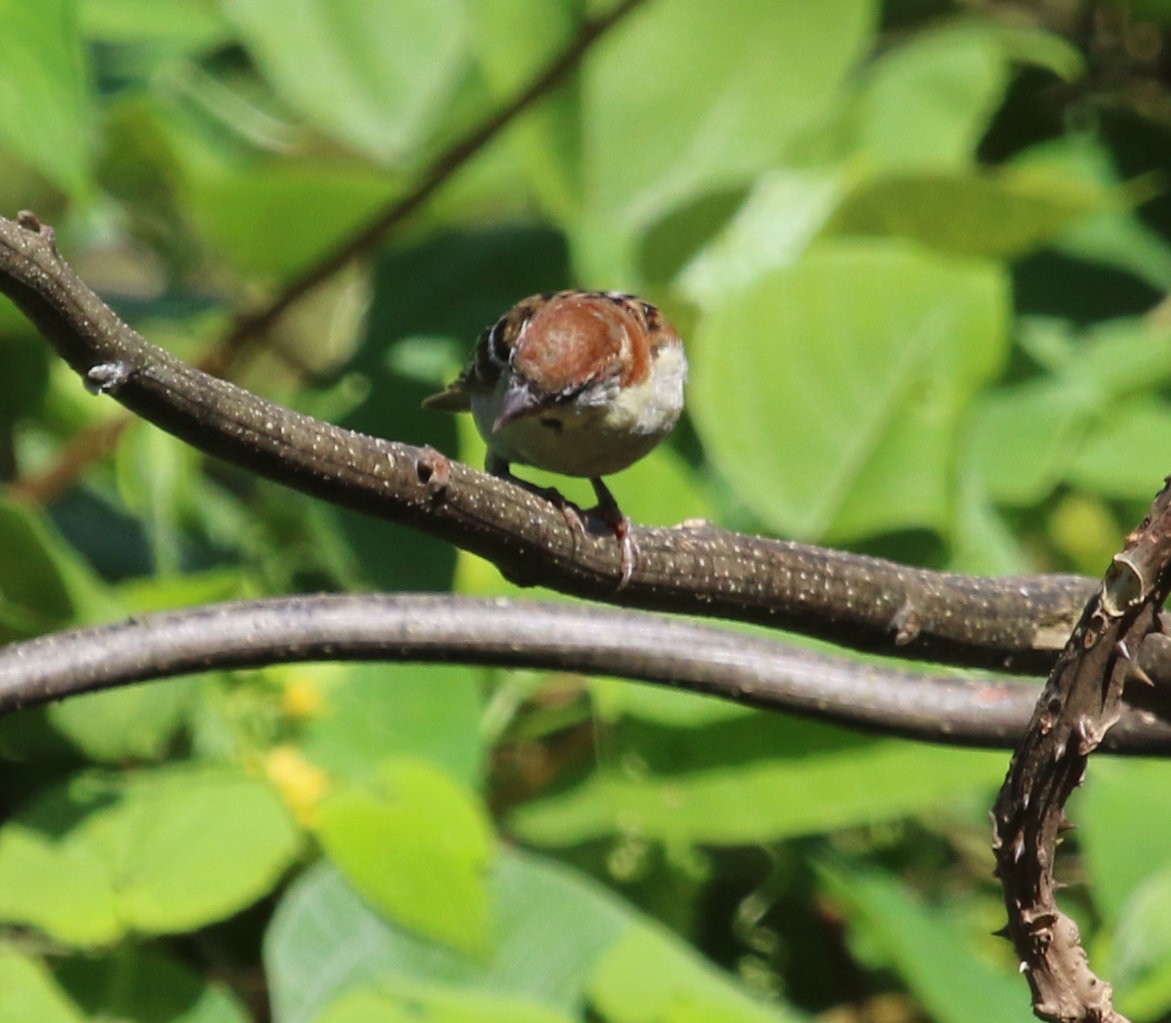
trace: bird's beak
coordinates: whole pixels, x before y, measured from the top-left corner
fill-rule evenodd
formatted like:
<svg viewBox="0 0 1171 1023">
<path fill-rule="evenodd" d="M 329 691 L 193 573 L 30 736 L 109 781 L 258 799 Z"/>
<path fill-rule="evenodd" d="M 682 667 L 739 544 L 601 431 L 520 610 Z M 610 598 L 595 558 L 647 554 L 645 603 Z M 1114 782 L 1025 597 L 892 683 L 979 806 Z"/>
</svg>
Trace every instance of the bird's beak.
<svg viewBox="0 0 1171 1023">
<path fill-rule="evenodd" d="M 492 428 L 493 432 L 497 431 L 521 418 L 536 413 L 541 407 L 541 402 L 523 382 L 514 379 L 505 393 L 499 413 L 494 422 Z"/>
</svg>

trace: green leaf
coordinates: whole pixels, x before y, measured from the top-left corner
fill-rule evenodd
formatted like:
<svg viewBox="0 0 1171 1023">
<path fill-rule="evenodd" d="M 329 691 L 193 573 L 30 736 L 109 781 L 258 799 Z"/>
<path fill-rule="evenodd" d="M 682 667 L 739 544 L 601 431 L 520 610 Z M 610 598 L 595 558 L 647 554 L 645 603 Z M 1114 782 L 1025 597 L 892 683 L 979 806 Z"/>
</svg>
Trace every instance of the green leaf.
<svg viewBox="0 0 1171 1023">
<path fill-rule="evenodd" d="M 1026 1022 L 1031 1019 L 1028 984 L 1011 967 L 996 969 L 986 963 L 972 947 L 971 933 L 941 911 L 929 909 L 907 893 L 897 881 L 874 871 L 849 869 L 839 864 L 821 863 L 818 868 L 836 902 L 844 906 L 853 929 L 862 932 L 872 946 L 876 945 L 926 1010 L 927 1017 L 940 1023 L 984 1023 L 989 1020 Z"/>
<path fill-rule="evenodd" d="M 753 714 L 753 710 L 725 700 L 675 689 L 631 684 L 627 679 L 595 679 L 591 685 L 591 693 L 598 717 L 604 721 L 614 722 L 627 715 L 656 723 L 679 728 L 700 728 L 712 723 L 741 718 Z"/>
<path fill-rule="evenodd" d="M 972 416 L 969 438 L 969 459 L 966 463 L 995 501 L 1014 506 L 1029 506 L 1045 498 L 1063 477 L 1083 439 L 1090 418 L 1099 403 L 1097 397 L 1073 386 L 1068 381 L 1046 378 L 987 393 L 979 401 Z"/>
<path fill-rule="evenodd" d="M 901 174 L 873 177 L 849 195 L 832 220 L 827 230 L 845 234 L 889 235 L 913 240 L 941 251 L 965 256 L 1016 257 L 1047 243 L 1081 219 L 1106 207 L 1106 197 L 1101 189 L 1052 173 L 1006 171 L 997 173 L 909 171 Z"/>
<path fill-rule="evenodd" d="M 38 1023 L 80 1023 L 87 1018 L 63 993 L 44 964 L 13 947 L 0 944 L 0 1020 L 12 1023 L 31 1021 Z"/>
<path fill-rule="evenodd" d="M 705 307 L 691 343 L 693 370 L 690 405 L 701 440 L 716 465 L 736 468 L 729 481 L 745 504 L 770 527 L 794 538 L 844 540 L 900 528 L 924 527 L 944 530 L 950 521 L 950 485 L 959 425 L 972 396 L 998 369 L 1006 348 L 1008 293 L 1004 271 L 990 264 L 943 261 L 900 242 L 837 241 L 817 246 L 793 268 L 760 278 L 749 290 Z"/>
<path fill-rule="evenodd" d="M 1164 1016 L 1171 1001 L 1171 972 L 1167 967 L 1171 936 L 1166 921 L 1171 894 L 1171 856 L 1165 843 L 1156 839 L 1163 833 L 1158 825 L 1171 811 L 1171 794 L 1165 782 L 1165 763 L 1157 760 L 1108 760 L 1095 763 L 1072 815 L 1079 825 L 1078 837 L 1090 893 L 1097 911 L 1115 930 L 1113 957 L 1107 976 L 1118 981 L 1119 1007 L 1134 1019 L 1152 1019 Z"/>
<path fill-rule="evenodd" d="M 753 1000 L 705 962 L 655 930 L 646 928 L 633 931 L 612 945 L 599 964 L 589 992 L 591 1007 L 608 1023 L 707 1023 L 716 1019 L 722 1023 L 779 1023 L 801 1019 L 800 1015 L 776 1005 L 769 1006 Z"/>
<path fill-rule="evenodd" d="M 130 929 L 158 934 L 188 930 L 228 916 L 266 893 L 298 852 L 299 836 L 279 798 L 266 783 L 236 770 L 216 767 L 177 767 L 119 775 L 94 773 L 81 776 L 39 798 L 0 829 L 0 919 L 35 926 L 64 943 L 83 946 L 109 943 Z"/>
<path fill-rule="evenodd" d="M 178 575 L 181 567 L 181 514 L 185 502 L 192 500 L 197 488 L 197 475 L 202 459 L 200 453 L 177 438 L 159 429 L 145 428 L 131 431 L 115 449 L 115 462 L 119 493 L 128 509 L 142 524 L 150 544 L 155 571 L 164 575 Z"/>
<path fill-rule="evenodd" d="M 823 229 L 841 201 L 848 182 L 840 172 L 779 169 L 765 172 L 757 178 L 749 195 L 728 225 L 683 268 L 679 280 L 682 290 L 696 303 L 706 305 L 718 302 L 723 296 L 743 290 L 767 273 L 793 265 Z"/>
<path fill-rule="evenodd" d="M 1159 488 L 1169 469 L 1166 439 L 1171 436 L 1171 404 L 1152 397 L 1132 399 L 1113 405 L 1075 451 L 1066 479 L 1073 484 L 1106 497 L 1133 500 L 1148 500 Z"/>
<path fill-rule="evenodd" d="M 254 59 L 282 96 L 320 129 L 388 165 L 413 154 L 429 135 L 452 92 L 464 62 L 464 13 L 458 0 L 398 0 L 390 5 L 379 0 L 333 0 L 325 5 L 311 0 L 226 0 L 224 10 L 239 29 Z"/>
<path fill-rule="evenodd" d="M 1111 760 L 1095 762 L 1083 790 L 1081 806 L 1072 814 L 1079 824 L 1078 836 L 1096 908 L 1108 922 L 1117 923 L 1138 889 L 1151 876 L 1171 868 L 1171 853 L 1165 843 L 1152 840 L 1152 822 L 1167 819 L 1171 814 L 1171 790 L 1166 784 L 1164 764 L 1155 760 Z"/>
<path fill-rule="evenodd" d="M 87 616 L 101 606 L 109 613 L 109 598 L 103 595 L 103 588 L 81 557 L 60 539 L 40 514 L 17 504 L 0 500 L 0 642 L 27 637 L 61 627 L 77 617 Z"/>
<path fill-rule="evenodd" d="M 478 787 L 484 772 L 484 751 L 480 733 L 482 672 L 473 668 L 443 665 L 370 664 L 344 666 L 338 684 L 328 687 L 325 712 L 306 721 L 299 746 L 308 758 L 337 777 L 360 781 L 376 770 L 380 760 L 388 756 L 413 756 L 425 758 L 468 786 Z"/>
<path fill-rule="evenodd" d="M 1171 338 L 1166 329 L 1140 318 L 1106 321 L 1078 335 L 1065 324 L 1052 321 L 1026 321 L 1021 333 L 1031 355 L 1051 368 L 1051 373 L 987 393 L 978 402 L 968 430 L 968 465 L 995 500 L 1018 507 L 1041 502 L 1060 482 L 1071 482 L 1110 497 L 1148 499 L 1166 472 L 1166 464 L 1160 460 L 1160 441 L 1167 429 L 1167 411 L 1163 403 L 1145 393 L 1171 380 Z"/>
<path fill-rule="evenodd" d="M 1110 978 L 1117 988 L 1119 1009 L 1134 1019 L 1157 1019 L 1163 1017 L 1171 1006 L 1171 864 L 1147 877 L 1137 888 L 1122 910 L 1112 947 Z"/>
<path fill-rule="evenodd" d="M 89 149 L 92 124 L 76 5 L 72 0 L 48 0 L 34 5 L 18 0 L 0 0 L 0 23 L 5 27 L 0 36 L 0 108 L 5 112 L 0 121 L 0 145 L 27 162 L 76 199 L 90 192 Z"/>
<path fill-rule="evenodd" d="M 78 0 L 79 15 L 86 38 L 127 44 L 141 42 L 182 44 L 183 49 L 207 48 L 228 42 L 228 27 L 222 16 L 214 7 L 197 0 L 171 0 L 163 7 L 154 0 Z"/>
<path fill-rule="evenodd" d="M 1033 28 L 1021 27 L 1009 24 L 1007 19 L 982 22 L 972 22 L 968 28 L 976 26 L 998 45 L 1007 56 L 1016 62 L 1047 70 L 1067 82 L 1074 82 L 1085 73 L 1086 63 L 1084 56 L 1075 43 L 1056 33 Z"/>
<path fill-rule="evenodd" d="M 949 570 L 964 573 L 993 576 L 1026 574 L 1036 566 L 1027 555 L 1023 545 L 1013 533 L 1007 520 L 994 505 L 982 482 L 969 472 L 961 472 L 953 533 L 953 542 L 947 566 Z"/>
<path fill-rule="evenodd" d="M 109 943 L 120 937 L 125 930 L 118 918 L 111 890 L 108 866 L 86 844 L 56 839 L 51 829 L 26 826 L 19 817 L 0 828 L 0 920 L 35 926 L 66 945 L 95 946 Z M 43 803 L 34 810 L 45 810 Z"/>
<path fill-rule="evenodd" d="M 853 157 L 872 170 L 967 168 L 997 106 L 1002 100 L 1009 78 L 1009 63 L 1003 50 L 987 32 L 960 27 L 915 33 L 908 43 L 889 52 L 875 63 L 865 84 L 843 119 L 841 154 Z"/>
<path fill-rule="evenodd" d="M 524 1000 L 482 992 L 455 992 L 410 986 L 401 988 L 390 985 L 371 989 L 357 988 L 347 991 L 314 1019 L 314 1023 L 405 1023 L 573 1023 L 578 1017 L 570 1016 Z"/>
<path fill-rule="evenodd" d="M 102 957 L 79 957 L 57 962 L 57 979 L 85 1011 L 87 1019 L 132 1023 L 245 1023 L 250 1017 L 236 996 L 221 982 L 208 982 L 187 967 L 149 948 L 122 948 Z"/>
<path fill-rule="evenodd" d="M 391 920 L 420 934 L 470 954 L 485 955 L 490 948 L 490 908 L 486 879 L 493 850 L 493 833 L 486 813 L 470 792 L 424 761 L 397 759 L 382 764 L 373 791 L 355 786 L 344 788 L 329 796 L 319 810 L 318 835 L 326 852 L 360 893 Z"/>
<path fill-rule="evenodd" d="M 578 5 L 551 3 L 546 0 L 495 0 L 491 3 L 469 3 L 466 10 L 471 23 L 472 45 L 490 87 L 501 104 L 519 93 L 568 41 L 577 27 Z M 559 220 L 570 219 L 582 202 L 580 100 L 577 78 L 568 80 L 528 111 L 510 130 L 503 142 L 513 147 L 514 163 L 525 167 L 538 195 Z M 524 39 L 524 46 L 516 46 L 517 39 Z"/>
<path fill-rule="evenodd" d="M 600 281 L 624 280 L 634 234 L 670 209 L 705 193 L 745 183 L 757 172 L 773 164 L 791 138 L 823 110 L 871 38 L 876 12 L 870 0 L 829 0 L 813 5 L 797 0 L 734 0 L 717 6 L 702 0 L 666 0 L 638 11 L 602 41 L 583 73 L 583 158 L 587 203 L 574 235 L 585 278 Z"/>
<path fill-rule="evenodd" d="M 659 772 L 602 770 L 567 792 L 516 808 L 509 826 L 528 842 L 561 847 L 628 832 L 670 844 L 732 845 L 772 841 L 890 819 L 933 806 L 959 793 L 992 785 L 1004 771 L 995 755 L 981 752 L 933 748 L 895 740 L 858 739 L 823 725 L 800 722 L 758 725 L 751 721 L 727 722 L 725 732 L 688 730 L 687 741 L 709 750 L 717 762 Z M 753 751 L 773 735 L 773 747 L 784 752 L 769 758 Z M 643 757 L 653 750 L 643 741 Z M 867 778 L 867 786 L 858 786 L 859 777 Z"/>
<path fill-rule="evenodd" d="M 1053 547 L 1067 558 L 1072 568 L 1094 577 L 1100 577 L 1119 546 L 1119 538 L 1125 534 L 1125 528 L 1105 501 L 1078 491 L 1062 493 L 1056 500 L 1048 519 L 1047 532 Z"/>
<path fill-rule="evenodd" d="M 274 1018 L 282 1023 L 307 1023 L 346 990 L 389 984 L 441 985 L 453 991 L 491 991 L 543 1005 L 575 1017 L 593 970 L 603 952 L 635 923 L 631 910 L 609 891 L 569 869 L 535 855 L 503 850 L 496 860 L 490 902 L 496 907 L 495 952 L 489 960 L 477 960 L 392 926 L 347 885 L 341 874 L 326 862 L 313 868 L 292 885 L 276 910 L 265 940 L 266 975 L 270 980 Z"/>
<path fill-rule="evenodd" d="M 1075 179 L 1115 197 L 1108 207 L 1079 221 L 1054 242 L 1054 248 L 1082 260 L 1089 260 L 1126 271 L 1161 291 L 1171 290 L 1171 245 L 1165 237 L 1144 223 L 1133 209 L 1146 197 L 1146 189 L 1162 187 L 1149 179 L 1124 186 L 1109 151 L 1101 138 L 1089 133 L 1078 132 L 1066 134 L 1031 147 L 1014 159 L 1013 166 L 1059 173 L 1070 179 Z"/>
<path fill-rule="evenodd" d="M 1093 389 L 1105 401 L 1134 394 L 1141 394 L 1171 382 L 1171 325 L 1161 322 L 1158 317 L 1125 317 L 1096 324 L 1077 340 L 1076 346 L 1069 354 L 1069 361 L 1063 368 L 1064 372 L 1084 390 Z"/>
<path fill-rule="evenodd" d="M 190 174 L 184 192 L 189 213 L 205 239 L 222 251 L 240 272 L 285 275 L 302 268 L 352 232 L 386 202 L 394 187 L 388 176 L 358 167 L 338 167 L 302 162 L 274 161 L 230 169 L 204 169 Z M 329 210 L 329 216 L 305 216 L 304 210 Z"/>
<path fill-rule="evenodd" d="M 179 730 L 192 706 L 195 693 L 194 679 L 178 678 L 79 696 L 48 706 L 47 713 L 51 724 L 91 759 L 112 762 L 126 759 L 157 759 L 164 755 L 170 742 Z"/>
<path fill-rule="evenodd" d="M 460 1014 L 480 999 L 489 1014 L 505 999 L 514 1000 L 526 1012 L 535 1013 L 538 1008 L 576 1020 L 599 975 L 607 992 L 615 991 L 622 939 L 645 930 L 654 936 L 630 947 L 683 974 L 676 989 L 707 1004 L 743 1008 L 750 1004 L 733 980 L 708 967 L 703 976 L 685 976 L 704 968 L 693 952 L 594 881 L 545 858 L 513 849 L 500 851 L 492 877 L 492 903 L 497 907 L 496 946 L 491 959 L 473 959 L 393 927 L 367 905 L 329 864 L 316 865 L 291 886 L 278 907 L 265 940 L 266 974 L 270 983 L 274 1019 L 282 1023 L 309 1023 L 333 1003 L 351 1012 L 354 1005 L 381 1005 L 383 995 L 401 1000 L 417 991 L 435 1014 L 424 1019 L 448 1020 L 437 1011 L 445 1002 L 458 1022 L 481 1019 Z M 665 979 L 656 988 L 664 992 L 671 984 Z M 762 1019 L 785 1019 L 778 1013 Z"/>
<path fill-rule="evenodd" d="M 49 353 L 42 339 L 29 332 L 27 323 L 22 321 L 9 325 L 4 322 L 6 310 L 0 309 L 0 362 L 6 369 L 0 380 L 0 432 L 7 437 L 19 422 L 33 418 L 40 414 L 48 384 L 49 368 Z"/>
</svg>

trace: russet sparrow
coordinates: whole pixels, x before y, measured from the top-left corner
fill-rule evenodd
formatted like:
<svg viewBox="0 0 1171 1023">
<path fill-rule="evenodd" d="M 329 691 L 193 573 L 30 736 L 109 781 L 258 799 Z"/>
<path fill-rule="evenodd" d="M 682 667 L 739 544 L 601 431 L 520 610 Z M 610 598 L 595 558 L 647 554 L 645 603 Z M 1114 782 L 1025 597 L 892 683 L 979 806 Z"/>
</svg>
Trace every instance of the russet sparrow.
<svg viewBox="0 0 1171 1023">
<path fill-rule="evenodd" d="M 584 528 L 576 512 L 557 491 L 533 488 L 510 473 L 513 462 L 590 480 L 599 503 L 595 511 L 613 528 L 622 545 L 622 587 L 629 581 L 636 559 L 629 521 L 600 477 L 625 469 L 656 446 L 674 427 L 683 409 L 687 364 L 680 336 L 655 306 L 625 293 L 573 290 L 536 294 L 520 301 L 482 333 L 465 367 L 453 384 L 425 400 L 424 407 L 453 412 L 470 411 L 488 449 L 486 468 L 491 474 L 517 481 L 555 502 L 578 528 Z"/>
</svg>

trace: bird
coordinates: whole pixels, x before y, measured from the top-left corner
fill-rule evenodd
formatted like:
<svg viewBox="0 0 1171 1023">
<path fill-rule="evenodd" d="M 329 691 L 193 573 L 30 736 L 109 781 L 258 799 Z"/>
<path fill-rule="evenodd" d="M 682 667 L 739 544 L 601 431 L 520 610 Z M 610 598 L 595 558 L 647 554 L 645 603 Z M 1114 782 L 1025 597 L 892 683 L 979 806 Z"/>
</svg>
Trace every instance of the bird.
<svg viewBox="0 0 1171 1023">
<path fill-rule="evenodd" d="M 620 589 L 630 582 L 637 557 L 629 522 L 601 477 L 621 471 L 647 454 L 671 432 L 683 411 L 688 365 L 681 337 L 655 305 L 619 291 L 564 290 L 538 293 L 522 299 L 482 332 L 461 373 L 450 385 L 423 401 L 424 408 L 450 412 L 470 412 L 487 446 L 486 471 L 517 483 L 555 503 L 582 533 L 586 530 L 577 509 L 553 488 L 539 488 L 511 474 L 511 464 L 518 463 L 590 481 L 599 503 L 587 513 L 597 515 L 613 530 L 622 547 Z"/>
</svg>

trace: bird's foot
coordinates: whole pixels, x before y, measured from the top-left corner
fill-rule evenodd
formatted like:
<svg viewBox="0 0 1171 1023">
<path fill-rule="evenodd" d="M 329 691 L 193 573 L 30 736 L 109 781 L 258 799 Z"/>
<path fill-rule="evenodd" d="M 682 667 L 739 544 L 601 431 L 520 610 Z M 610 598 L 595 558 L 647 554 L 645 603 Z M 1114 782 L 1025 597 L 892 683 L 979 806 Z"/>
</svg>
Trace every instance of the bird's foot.
<svg viewBox="0 0 1171 1023">
<path fill-rule="evenodd" d="M 570 528 L 584 538 L 588 533 L 582 510 L 575 504 L 568 499 L 555 487 L 543 487 L 525 483 L 525 487 L 538 496 L 543 498 L 556 507 L 562 514 Z"/>
<path fill-rule="evenodd" d="M 598 517 L 612 529 L 621 546 L 621 575 L 617 589 L 622 591 L 630 582 L 637 563 L 638 549 L 631 528 L 631 520 L 621 510 L 611 492 L 599 477 L 591 479 L 599 504 L 588 513 Z"/>
<path fill-rule="evenodd" d="M 515 484 L 538 497 L 544 499 L 558 509 L 562 514 L 570 528 L 584 538 L 588 534 L 581 510 L 554 487 L 545 487 L 534 484 L 513 474 L 508 463 L 489 455 L 486 467 L 491 474 Z"/>
<path fill-rule="evenodd" d="M 621 546 L 621 573 L 617 589 L 622 590 L 631 582 L 638 558 L 638 548 L 632 532 L 630 519 L 621 510 L 609 489 L 600 478 L 590 478 L 599 504 L 584 512 L 555 488 L 535 485 L 512 474 L 509 463 L 489 453 L 486 467 L 492 474 L 516 484 L 549 502 L 561 512 L 570 528 L 584 538 L 588 535 L 586 517 L 597 517 L 614 533 Z"/>
</svg>

